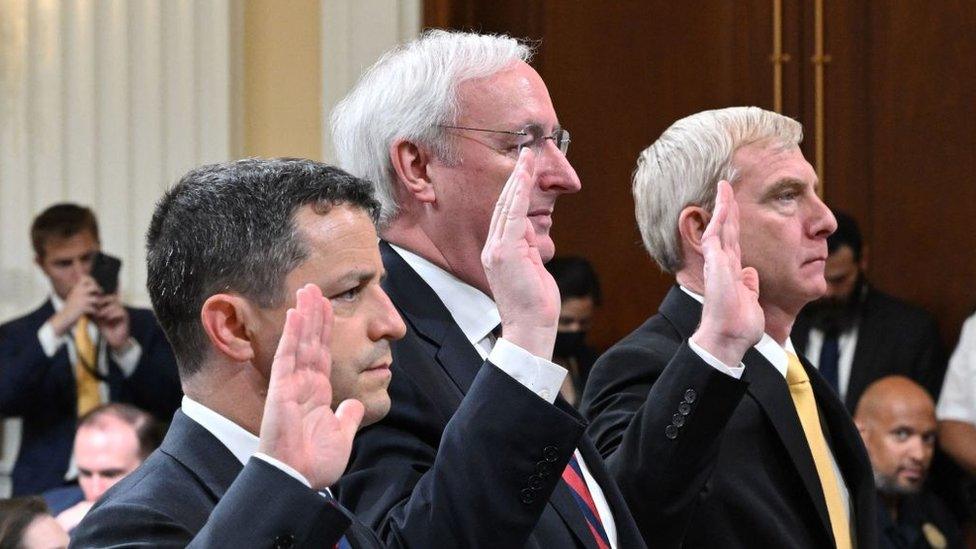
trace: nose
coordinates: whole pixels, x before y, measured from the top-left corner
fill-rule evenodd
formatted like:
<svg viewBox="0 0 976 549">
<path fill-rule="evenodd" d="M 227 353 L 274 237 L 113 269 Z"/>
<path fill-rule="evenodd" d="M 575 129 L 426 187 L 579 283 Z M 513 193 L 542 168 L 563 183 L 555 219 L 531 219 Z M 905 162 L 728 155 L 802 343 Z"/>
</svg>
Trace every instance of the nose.
<svg viewBox="0 0 976 549">
<path fill-rule="evenodd" d="M 370 323 L 369 328 L 369 336 L 371 340 L 376 341 L 383 339 L 396 340 L 400 339 L 405 335 L 406 329 L 405 325 L 401 316 L 385 292 L 378 285 L 375 290 L 378 292 L 376 313 Z"/>
<path fill-rule="evenodd" d="M 820 238 L 825 238 L 837 230 L 837 221 L 833 214 L 830 210 L 818 195 L 814 194 L 812 202 L 812 207 L 810 227 L 810 232 L 812 236 Z"/>
<path fill-rule="evenodd" d="M 535 175 L 537 184 L 542 190 L 562 194 L 578 192 L 581 188 L 581 184 L 575 170 L 553 140 L 545 140 L 543 146 L 538 152 L 535 168 Z"/>
<path fill-rule="evenodd" d="M 91 480 L 92 490 L 94 498 L 96 499 L 100 498 L 109 487 L 109 483 L 108 479 L 103 476 L 97 474 L 93 474 Z"/>
</svg>

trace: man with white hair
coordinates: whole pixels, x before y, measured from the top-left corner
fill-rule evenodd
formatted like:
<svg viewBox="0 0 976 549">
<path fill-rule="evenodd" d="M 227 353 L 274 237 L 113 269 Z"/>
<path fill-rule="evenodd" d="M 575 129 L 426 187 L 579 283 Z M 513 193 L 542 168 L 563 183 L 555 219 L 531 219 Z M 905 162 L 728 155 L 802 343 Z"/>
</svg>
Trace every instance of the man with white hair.
<svg viewBox="0 0 976 549">
<path fill-rule="evenodd" d="M 560 195 L 578 191 L 581 183 L 565 156 L 570 136 L 560 125 L 542 78 L 528 64 L 530 49 L 509 37 L 433 31 L 387 54 L 368 71 L 332 115 L 333 133 L 341 166 L 374 183 L 383 205 L 380 248 L 388 277 L 382 285 L 407 323 L 407 336 L 392 345 L 391 410 L 386 418 L 359 433 L 347 472 L 337 486 L 338 499 L 390 542 L 415 523 L 414 540 L 429 532 L 429 547 L 642 547 L 644 543 L 622 497 L 590 441 L 582 433 L 585 424 L 573 408 L 557 397 L 567 371 L 551 362 L 560 306 L 557 286 L 542 264 L 555 254 L 549 233 L 554 203 Z M 701 348 L 719 352 L 727 339 L 748 339 L 749 332 L 761 332 L 761 325 L 743 321 L 731 299 L 719 301 L 701 330 Z M 490 259 L 500 250 L 484 246 L 489 236 L 524 214 L 526 245 L 518 252 L 531 260 L 532 270 L 493 272 Z M 488 424 L 460 424 L 464 410 L 534 405 L 537 414 L 530 423 L 501 412 Z M 739 290 L 731 258 L 716 265 L 711 296 Z M 508 282 L 533 298 L 515 303 L 488 287 L 492 276 Z M 506 192 L 517 192 L 521 211 L 499 211 L 498 223 L 490 223 L 497 199 Z M 708 369 L 698 351 L 687 350 L 678 361 Z M 507 178 L 524 172 L 525 184 L 502 192 Z M 520 334 L 512 329 L 533 318 L 534 328 Z M 715 258 L 734 254 L 728 248 L 715 250 Z M 715 223 L 712 232 L 721 232 L 727 224 Z"/>
<path fill-rule="evenodd" d="M 799 149 L 803 128 L 792 119 L 751 106 L 702 112 L 678 121 L 640 155 L 633 183 L 637 219 L 646 248 L 664 271 L 675 274 L 677 283 L 663 301 L 658 313 L 612 348 L 593 367 L 581 407 L 591 422 L 589 431 L 626 498 L 645 538 L 662 540 L 664 546 L 783 547 L 876 547 L 873 478 L 862 441 L 843 405 L 815 369 L 797 357 L 788 336 L 799 309 L 825 293 L 824 262 L 827 255 L 826 237 L 835 230 L 835 220 L 817 194 L 818 177 Z M 701 302 L 711 279 L 706 227 L 715 215 L 716 183 L 720 189 L 732 187 L 740 222 L 737 240 L 728 244 L 741 252 L 742 272 L 758 279 L 758 301 L 764 334 L 745 355 L 716 354 L 723 364 L 710 379 L 697 379 L 671 359 L 700 323 L 705 325 Z M 687 444 L 698 447 L 701 466 L 696 469 L 674 459 Z M 684 432 L 700 422 L 712 422 L 717 427 L 709 438 L 695 438 Z M 661 398 L 668 398 L 676 413 L 667 421 L 657 419 Z M 703 394 L 699 387 L 719 383 L 719 373 L 730 389 Z M 691 389 L 684 399 L 668 396 L 684 383 Z"/>
</svg>

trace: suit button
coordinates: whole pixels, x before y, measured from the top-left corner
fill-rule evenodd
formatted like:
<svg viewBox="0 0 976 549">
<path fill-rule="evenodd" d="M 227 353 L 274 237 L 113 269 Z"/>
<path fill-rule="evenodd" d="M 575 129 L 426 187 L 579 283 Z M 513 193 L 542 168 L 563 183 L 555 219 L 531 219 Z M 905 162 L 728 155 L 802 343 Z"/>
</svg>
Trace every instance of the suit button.
<svg viewBox="0 0 976 549">
<path fill-rule="evenodd" d="M 529 477 L 529 483 L 528 485 L 530 489 L 535 490 L 541 490 L 543 483 L 542 477 L 538 475 L 533 475 Z"/>
<path fill-rule="evenodd" d="M 678 428 L 674 425 L 668 425 L 665 430 L 666 437 L 672 440 L 676 439 L 678 434 Z"/>
<path fill-rule="evenodd" d="M 287 549 L 293 547 L 295 543 L 295 536 L 291 534 L 284 534 L 278 536 L 274 539 L 273 546 L 274 549 Z"/>
<path fill-rule="evenodd" d="M 551 473 L 551 467 L 548 462 L 543 461 L 539 461 L 536 465 L 535 473 L 542 478 L 547 478 Z"/>
<path fill-rule="evenodd" d="M 691 410 L 691 405 L 686 402 L 681 402 L 678 407 L 678 411 L 680 415 L 685 416 L 689 415 Z"/>
<path fill-rule="evenodd" d="M 679 413 L 673 414 L 672 421 L 673 425 L 679 428 L 683 426 L 685 422 L 685 417 Z"/>
<path fill-rule="evenodd" d="M 530 504 L 534 502 L 536 498 L 534 491 L 528 488 L 526 488 L 520 491 L 520 499 L 523 504 Z"/>
<path fill-rule="evenodd" d="M 546 446 L 543 451 L 543 456 L 546 461 L 551 463 L 556 461 L 559 456 L 558 448 L 554 446 Z"/>
<path fill-rule="evenodd" d="M 697 392 L 693 389 L 688 388 L 684 394 L 684 398 L 685 402 L 689 403 L 694 403 L 697 398 Z"/>
</svg>

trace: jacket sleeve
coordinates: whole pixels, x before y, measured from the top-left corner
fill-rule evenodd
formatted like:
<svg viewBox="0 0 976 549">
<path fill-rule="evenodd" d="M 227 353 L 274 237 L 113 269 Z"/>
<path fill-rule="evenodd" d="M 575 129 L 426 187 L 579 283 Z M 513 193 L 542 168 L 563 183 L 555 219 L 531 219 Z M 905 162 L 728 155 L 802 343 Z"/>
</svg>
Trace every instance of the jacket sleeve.
<svg viewBox="0 0 976 549">
<path fill-rule="evenodd" d="M 28 415 L 33 409 L 43 406 L 51 407 L 51 390 L 57 391 L 59 387 L 57 377 L 48 375 L 59 361 L 67 368 L 67 355 L 63 346 L 52 358 L 46 355 L 37 336 L 38 327 L 24 318 L 0 326 L 0 414 L 8 416 Z"/>
</svg>

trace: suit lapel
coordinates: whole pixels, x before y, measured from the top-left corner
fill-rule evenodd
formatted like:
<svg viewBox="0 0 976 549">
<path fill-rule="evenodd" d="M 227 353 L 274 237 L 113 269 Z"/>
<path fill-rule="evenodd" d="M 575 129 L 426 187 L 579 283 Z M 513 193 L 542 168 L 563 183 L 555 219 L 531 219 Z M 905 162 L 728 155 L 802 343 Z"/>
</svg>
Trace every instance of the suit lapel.
<svg viewBox="0 0 976 549">
<path fill-rule="evenodd" d="M 160 449 L 191 471 L 212 494 L 216 502 L 221 498 L 244 467 L 231 452 L 215 437 L 203 427 L 178 410 L 175 415 Z"/>
<path fill-rule="evenodd" d="M 742 380 L 749 383 L 747 393 L 759 404 L 785 447 L 820 517 L 823 526 L 829 533 L 831 529 L 825 501 L 816 468 L 794 405 L 784 378 L 780 372 L 752 347 L 742 360 L 745 365 Z M 662 304 L 660 313 L 669 319 L 684 339 L 690 338 L 700 322 L 702 307 L 700 303 L 677 287 L 673 287 Z M 801 358 L 809 374 L 813 368 Z"/>
<path fill-rule="evenodd" d="M 405 320 L 421 338 L 435 346 L 435 359 L 455 383 L 461 393 L 465 395 L 484 361 L 457 325 L 450 313 L 435 292 L 426 283 L 386 241 L 380 241 L 380 249 L 383 262 L 388 275 L 383 283 L 383 287 Z"/>
</svg>

